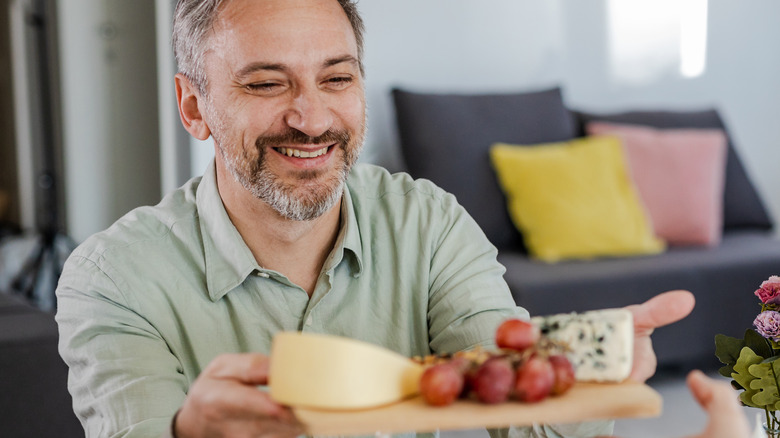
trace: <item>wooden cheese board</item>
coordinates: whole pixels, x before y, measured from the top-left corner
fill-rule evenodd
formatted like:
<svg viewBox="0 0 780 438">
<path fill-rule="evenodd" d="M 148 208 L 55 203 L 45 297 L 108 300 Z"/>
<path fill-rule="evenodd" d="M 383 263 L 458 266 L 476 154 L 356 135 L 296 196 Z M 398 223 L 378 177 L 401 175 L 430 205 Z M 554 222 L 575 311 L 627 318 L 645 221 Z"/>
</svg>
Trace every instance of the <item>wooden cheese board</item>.
<svg viewBox="0 0 780 438">
<path fill-rule="evenodd" d="M 331 410 L 304 408 L 293 408 L 297 417 L 307 428 L 307 434 L 320 436 L 337 435 L 377 435 L 408 432 L 427 432 L 437 430 L 448 430 L 519 426 L 535 424 L 568 423 L 603 419 L 642 418 L 661 415 L 662 401 L 660 395 L 645 384 L 627 381 L 622 383 L 578 383 L 564 395 L 550 398 L 538 403 L 509 402 L 495 405 L 487 405 L 468 400 L 458 401 L 446 407 L 435 407 L 427 405 L 419 396 L 377 408 L 357 410 Z"/>
</svg>

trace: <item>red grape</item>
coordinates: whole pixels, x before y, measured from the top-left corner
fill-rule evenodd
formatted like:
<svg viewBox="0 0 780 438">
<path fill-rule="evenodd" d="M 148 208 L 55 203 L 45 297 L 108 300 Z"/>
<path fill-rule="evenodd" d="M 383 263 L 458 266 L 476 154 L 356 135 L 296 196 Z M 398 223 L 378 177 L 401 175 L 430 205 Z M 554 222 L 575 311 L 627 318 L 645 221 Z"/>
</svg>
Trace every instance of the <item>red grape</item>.
<svg viewBox="0 0 780 438">
<path fill-rule="evenodd" d="M 528 321 L 517 319 L 510 319 L 503 322 L 498 328 L 495 335 L 496 345 L 500 348 L 512 349 L 518 351 L 523 351 L 537 343 L 541 336 L 539 328 Z"/>
<path fill-rule="evenodd" d="M 512 389 L 513 389 L 515 374 L 511 364 L 506 358 L 500 357 L 493 357 L 482 364 L 477 370 L 470 382 L 471 389 L 481 402 L 490 404 L 501 403 L 507 400 Z"/>
<path fill-rule="evenodd" d="M 574 385 L 576 380 L 574 368 L 568 358 L 564 355 L 554 355 L 549 357 L 549 361 L 551 364 L 554 372 L 555 380 L 551 393 L 554 395 L 560 395 L 566 392 Z"/>
<path fill-rule="evenodd" d="M 541 401 L 549 395 L 552 389 L 555 379 L 553 368 L 549 361 L 539 356 L 534 356 L 523 363 L 517 368 L 515 388 L 516 397 L 520 400 L 526 402 L 534 402 Z"/>
<path fill-rule="evenodd" d="M 432 366 L 426 369 L 421 377 L 420 384 L 420 393 L 424 400 L 429 404 L 435 406 L 445 406 L 451 404 L 460 394 L 463 388 L 464 378 L 459 368 L 451 363 L 444 363 Z"/>
</svg>

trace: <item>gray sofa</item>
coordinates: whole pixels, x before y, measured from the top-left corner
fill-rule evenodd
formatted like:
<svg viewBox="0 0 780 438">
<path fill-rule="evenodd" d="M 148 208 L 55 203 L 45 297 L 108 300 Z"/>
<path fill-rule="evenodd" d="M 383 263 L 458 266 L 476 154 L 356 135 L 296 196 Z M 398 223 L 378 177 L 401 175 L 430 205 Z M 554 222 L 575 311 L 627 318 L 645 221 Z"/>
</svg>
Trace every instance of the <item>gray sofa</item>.
<svg viewBox="0 0 780 438">
<path fill-rule="evenodd" d="M 57 352 L 58 332 L 53 315 L 41 311 L 16 296 L 0 292 L 0 389 L 0 435 L 9 438 L 73 438 L 85 435 L 72 409 L 72 401 L 67 389 L 67 368 Z"/>
<path fill-rule="evenodd" d="M 714 335 L 721 332 L 739 338 L 751 324 L 759 309 L 752 293 L 764 279 L 780 273 L 780 243 L 771 232 L 773 224 L 738 155 L 733 142 L 729 141 L 724 196 L 724 230 L 722 243 L 717 248 L 695 247 L 671 247 L 661 255 L 560 262 L 553 264 L 533 261 L 524 249 L 522 237 L 509 218 L 504 197 L 489 161 L 488 149 L 495 142 L 527 145 L 568 140 L 584 135 L 584 123 L 594 120 L 636 124 L 662 128 L 719 128 L 729 132 L 715 109 L 696 111 L 640 111 L 616 114 L 593 114 L 567 109 L 559 87 L 535 92 L 491 95 L 431 94 L 395 89 L 393 95 L 401 147 L 407 171 L 415 177 L 429 179 L 455 195 L 499 250 L 499 260 L 507 269 L 506 278 L 516 302 L 534 314 L 545 314 L 620 306 L 641 302 L 665 290 L 686 289 L 695 293 L 697 305 L 692 314 L 683 321 L 656 331 L 653 340 L 661 367 L 692 367 L 713 368 L 719 365 L 714 355 Z"/>
</svg>

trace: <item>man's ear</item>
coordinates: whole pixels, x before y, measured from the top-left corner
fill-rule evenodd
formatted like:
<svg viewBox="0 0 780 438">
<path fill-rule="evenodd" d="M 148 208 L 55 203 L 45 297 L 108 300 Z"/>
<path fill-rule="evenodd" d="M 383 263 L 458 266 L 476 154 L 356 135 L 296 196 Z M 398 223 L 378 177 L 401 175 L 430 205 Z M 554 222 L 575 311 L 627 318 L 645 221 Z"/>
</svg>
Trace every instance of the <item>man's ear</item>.
<svg viewBox="0 0 780 438">
<path fill-rule="evenodd" d="M 209 128 L 201 112 L 199 104 L 202 99 L 198 90 L 186 76 L 178 72 L 175 76 L 175 85 L 180 118 L 185 129 L 194 137 L 199 140 L 204 140 L 208 139 L 211 133 Z"/>
</svg>

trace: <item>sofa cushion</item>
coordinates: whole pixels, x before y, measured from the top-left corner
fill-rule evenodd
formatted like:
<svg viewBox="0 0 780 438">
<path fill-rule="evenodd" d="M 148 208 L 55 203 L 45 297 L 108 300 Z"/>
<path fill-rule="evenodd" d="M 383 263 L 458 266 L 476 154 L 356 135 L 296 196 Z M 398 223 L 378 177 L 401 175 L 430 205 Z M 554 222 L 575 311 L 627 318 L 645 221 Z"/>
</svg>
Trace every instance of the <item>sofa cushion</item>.
<svg viewBox="0 0 780 438">
<path fill-rule="evenodd" d="M 67 367 L 58 353 L 58 329 L 53 315 L 39 310 L 20 298 L 4 293 L 0 293 L 0 389 L 0 419 L 4 436 L 15 437 L 51 437 L 66 438 L 84 436 L 84 432 L 72 409 L 72 399 L 67 389 Z"/>
<path fill-rule="evenodd" d="M 722 130 L 702 129 L 658 129 L 635 125 L 592 122 L 585 127 L 588 135 L 616 135 L 622 140 L 633 179 L 650 216 L 655 235 L 672 245 L 717 245 L 720 241 L 723 228 L 723 192 L 727 147 L 726 139 Z"/>
<path fill-rule="evenodd" d="M 576 112 L 580 125 L 580 134 L 584 136 L 584 126 L 593 121 L 600 121 L 650 126 L 657 128 L 698 128 L 723 129 L 729 139 L 726 170 L 726 178 L 724 190 L 724 214 L 723 221 L 724 229 L 745 228 L 772 229 L 773 224 L 756 190 L 746 172 L 724 123 L 716 110 L 697 111 L 639 111 L 610 114 L 597 114 L 581 112 Z"/>
<path fill-rule="evenodd" d="M 574 258 L 587 258 L 658 253 L 664 249 L 663 243 L 656 239 L 636 190 L 630 178 L 620 138 L 609 136 L 600 136 L 532 146 L 497 144 L 491 149 L 491 157 L 501 185 L 507 197 L 511 217 L 523 234 L 527 248 L 534 258 L 550 262 Z"/>
<path fill-rule="evenodd" d="M 576 126 L 573 116 L 564 105 L 560 88 L 535 92 L 506 94 L 467 95 L 449 94 L 424 94 L 395 89 L 393 95 L 401 144 L 401 150 L 410 174 L 417 178 L 427 178 L 453 194 L 481 227 L 493 244 L 500 248 L 522 248 L 522 238 L 509 218 L 505 201 L 490 163 L 488 152 L 491 145 L 497 142 L 528 144 L 567 140 L 576 137 Z"/>
</svg>

